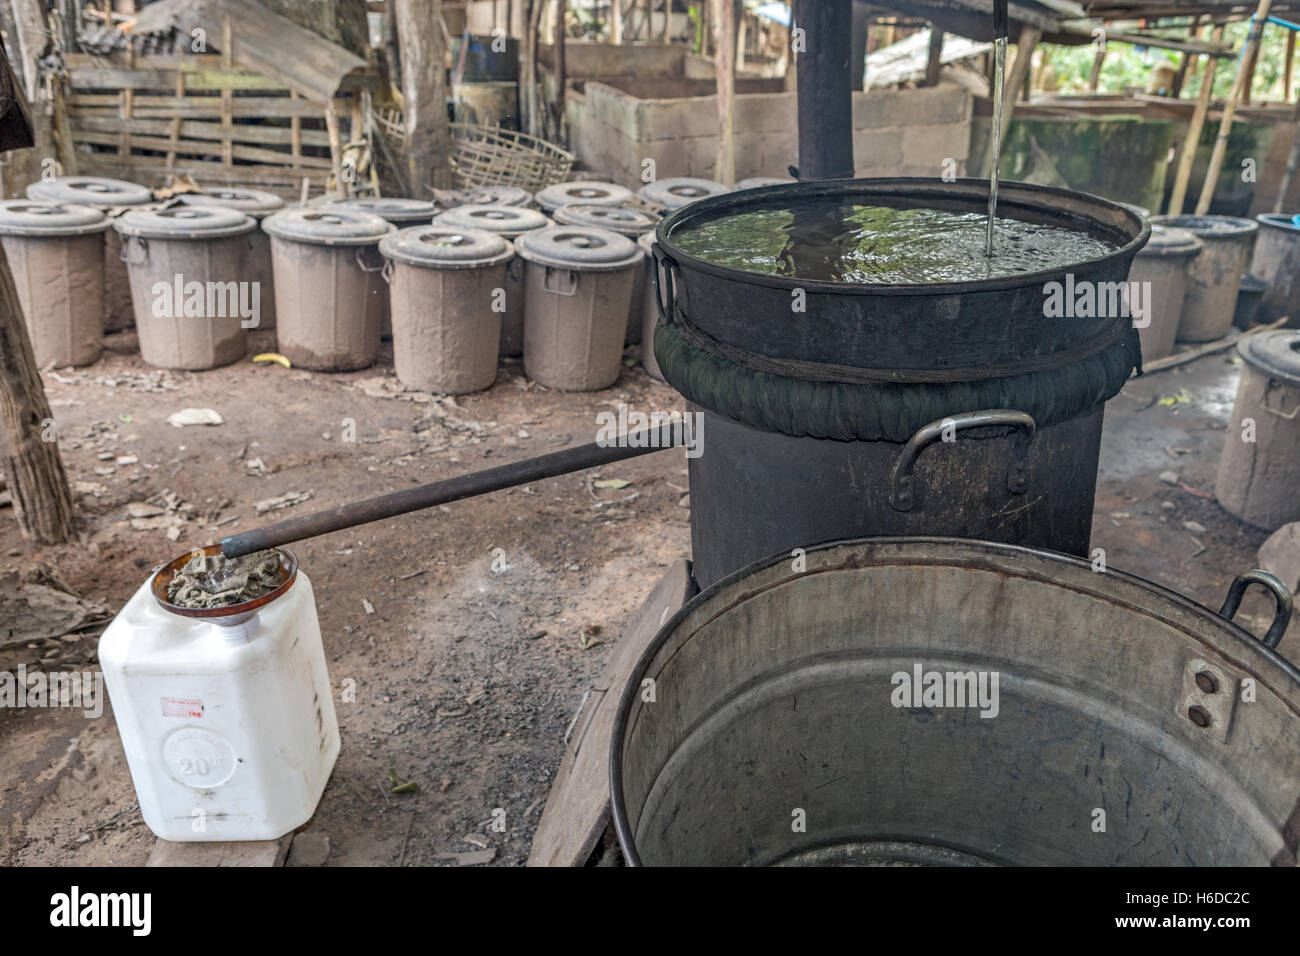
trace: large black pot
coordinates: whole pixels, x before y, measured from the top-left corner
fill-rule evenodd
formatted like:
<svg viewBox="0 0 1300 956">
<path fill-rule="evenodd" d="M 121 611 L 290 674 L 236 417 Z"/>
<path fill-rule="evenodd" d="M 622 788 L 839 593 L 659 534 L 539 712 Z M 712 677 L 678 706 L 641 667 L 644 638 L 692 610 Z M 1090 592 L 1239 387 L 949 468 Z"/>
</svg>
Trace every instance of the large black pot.
<svg viewBox="0 0 1300 956">
<path fill-rule="evenodd" d="M 694 573 L 703 588 L 761 556 L 851 535 L 956 535 L 1033 546 L 1087 556 L 1104 402 L 1119 391 L 1141 359 L 1137 330 L 1125 313 L 1093 318 L 1054 318 L 1044 315 L 1045 286 L 1050 282 L 1125 282 L 1133 256 L 1149 238 L 1150 226 L 1125 206 L 1081 194 L 1023 184 L 1002 184 L 1001 214 L 1108 235 L 1118 249 L 1098 259 L 1006 279 L 911 286 L 814 282 L 754 274 L 706 263 L 679 251 L 672 238 L 684 225 L 827 192 L 876 204 L 976 209 L 986 201 L 987 182 L 889 179 L 794 184 L 714 197 L 694 203 L 666 218 L 657 230 L 655 279 L 661 312 L 653 347 L 664 377 L 704 414 L 701 453 L 690 460 Z M 792 291 L 806 292 L 806 312 L 791 311 Z"/>
<path fill-rule="evenodd" d="M 1112 342 L 1129 322 L 1126 316 L 1048 318 L 1044 314 L 1044 287 L 1051 282 L 1109 282 L 1125 281 L 1133 258 L 1150 236 L 1150 225 L 1127 206 L 1069 190 L 1006 182 L 999 189 L 998 216 L 1079 229 L 1116 243 L 1119 248 L 1104 256 L 1068 266 L 999 279 L 910 285 L 863 285 L 759 275 L 705 262 L 680 250 L 673 238 L 692 225 L 745 211 L 784 206 L 814 197 L 843 198 L 869 204 L 982 212 L 987 205 L 988 181 L 891 178 L 798 183 L 723 194 L 691 203 L 664 219 L 657 228 L 655 254 L 661 275 L 672 277 L 661 286 L 665 306 L 673 319 L 725 356 L 779 373 L 759 359 L 775 359 L 789 369 L 790 363 L 819 363 L 818 377 L 847 381 L 966 381 L 1057 367 L 1098 352 Z M 806 312 L 791 311 L 792 295 L 799 288 L 807 295 Z"/>
</svg>

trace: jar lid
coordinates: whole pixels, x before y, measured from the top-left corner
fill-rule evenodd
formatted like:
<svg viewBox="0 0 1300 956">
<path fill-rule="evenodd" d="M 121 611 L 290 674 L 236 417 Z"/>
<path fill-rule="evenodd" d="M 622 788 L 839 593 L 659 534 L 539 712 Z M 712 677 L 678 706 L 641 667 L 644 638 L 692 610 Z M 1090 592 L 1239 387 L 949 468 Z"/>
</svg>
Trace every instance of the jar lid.
<svg viewBox="0 0 1300 956">
<path fill-rule="evenodd" d="M 713 180 L 685 177 L 659 180 L 645 185 L 638 192 L 638 196 L 646 202 L 665 207 L 670 210 L 676 210 L 689 203 L 710 196 L 733 191 L 728 187 Z"/>
<path fill-rule="evenodd" d="M 552 221 L 541 211 L 506 205 L 463 205 L 443 212 L 434 217 L 433 224 L 463 229 L 479 229 L 500 234 L 505 238 L 512 239 L 524 232 L 553 225 Z"/>
<path fill-rule="evenodd" d="M 1244 361 L 1264 373 L 1292 385 L 1300 386 L 1300 331 L 1281 329 L 1248 336 L 1239 342 L 1237 348 Z"/>
<path fill-rule="evenodd" d="M 202 240 L 243 234 L 256 228 L 256 220 L 236 210 L 220 207 L 207 207 L 180 205 L 161 209 L 146 209 L 129 211 L 114 221 L 114 228 L 125 236 L 137 236 L 145 238 L 184 239 Z"/>
<path fill-rule="evenodd" d="M 1258 224 L 1253 220 L 1235 217 L 1206 215 L 1179 215 L 1177 216 L 1159 216 L 1151 217 L 1151 223 L 1187 230 L 1201 239 L 1215 240 L 1241 238 L 1258 231 Z"/>
<path fill-rule="evenodd" d="M 606 205 L 590 203 L 576 203 L 560 207 L 555 213 L 556 222 L 571 225 L 585 225 L 605 228 L 631 238 L 636 238 L 648 229 L 653 229 L 659 221 L 659 217 L 640 207 L 624 205 Z"/>
<path fill-rule="evenodd" d="M 15 199 L 0 202 L 0 235 L 21 236 L 74 236 L 105 232 L 113 224 L 102 211 L 90 206 L 24 199 Z"/>
<path fill-rule="evenodd" d="M 773 177 L 753 177 L 738 181 L 734 187 L 736 191 L 782 185 L 792 185 L 796 180 Z"/>
<path fill-rule="evenodd" d="M 612 271 L 638 264 L 643 260 L 643 253 L 632 240 L 606 229 L 586 226 L 554 226 L 525 233 L 518 238 L 517 247 L 519 255 L 529 262 L 579 271 Z"/>
<path fill-rule="evenodd" d="M 386 258 L 416 266 L 445 269 L 470 269 L 491 266 L 513 258 L 515 250 L 511 243 L 499 235 L 485 230 L 459 228 L 434 223 L 405 228 L 390 234 L 380 241 L 379 250 Z"/>
<path fill-rule="evenodd" d="M 1199 254 L 1205 245 L 1192 231 L 1153 223 L 1151 227 L 1151 236 L 1146 246 L 1137 253 L 1137 257 L 1191 257 Z"/>
<path fill-rule="evenodd" d="M 535 194 L 534 199 L 546 211 L 553 212 L 562 206 L 577 203 L 595 203 L 607 205 L 620 205 L 628 202 L 634 198 L 630 190 L 614 183 L 595 181 L 570 181 L 546 187 Z"/>
<path fill-rule="evenodd" d="M 324 245 L 366 245 L 375 243 L 394 230 L 394 226 L 381 217 L 366 212 L 334 206 L 311 205 L 291 207 L 268 216 L 262 223 L 263 230 L 275 237 L 306 243 Z"/>
<path fill-rule="evenodd" d="M 147 204 L 154 201 L 151 191 L 143 185 L 116 179 L 86 176 L 63 176 L 30 184 L 27 188 L 27 196 L 32 199 L 100 206 L 121 206 Z"/>
<path fill-rule="evenodd" d="M 1260 214 L 1255 217 L 1257 222 L 1262 226 L 1268 226 L 1290 231 L 1300 231 L 1300 216 L 1294 216 L 1287 214 Z"/>
<path fill-rule="evenodd" d="M 331 208 L 340 208 L 368 213 L 378 216 L 398 226 L 407 226 L 429 222 L 437 211 L 436 205 L 430 201 L 397 197 L 351 197 L 330 199 L 324 205 Z"/>
<path fill-rule="evenodd" d="M 258 216 L 268 214 L 284 208 L 285 202 L 282 197 L 267 191 L 232 187 L 211 189 L 203 193 L 181 193 L 176 198 L 185 205 L 206 206 L 216 206 L 235 209 L 250 215 Z"/>
</svg>

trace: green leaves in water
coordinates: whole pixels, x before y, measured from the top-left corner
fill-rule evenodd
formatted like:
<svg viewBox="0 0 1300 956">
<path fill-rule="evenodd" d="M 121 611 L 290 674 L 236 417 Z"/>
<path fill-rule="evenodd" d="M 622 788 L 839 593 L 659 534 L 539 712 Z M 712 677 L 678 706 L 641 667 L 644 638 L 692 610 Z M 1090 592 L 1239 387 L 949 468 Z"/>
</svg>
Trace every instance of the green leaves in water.
<svg viewBox="0 0 1300 956">
<path fill-rule="evenodd" d="M 1117 245 L 1075 229 L 999 217 L 993 258 L 984 256 L 985 213 L 854 204 L 836 200 L 811 200 L 786 208 L 755 209 L 688 226 L 673 233 L 672 240 L 684 252 L 714 264 L 761 274 L 808 280 L 869 284 L 920 284 L 1000 278 L 1083 262 L 1113 251 Z"/>
</svg>

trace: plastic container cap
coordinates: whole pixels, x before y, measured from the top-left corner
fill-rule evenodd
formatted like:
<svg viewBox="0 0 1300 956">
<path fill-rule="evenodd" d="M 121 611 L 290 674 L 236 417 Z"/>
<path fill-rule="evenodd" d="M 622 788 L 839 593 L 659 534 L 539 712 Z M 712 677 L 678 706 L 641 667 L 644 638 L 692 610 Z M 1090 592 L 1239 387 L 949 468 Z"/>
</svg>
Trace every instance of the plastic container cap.
<svg viewBox="0 0 1300 956">
<path fill-rule="evenodd" d="M 537 203 L 544 209 L 551 212 L 565 205 L 576 203 L 595 203 L 609 205 L 622 205 L 634 199 L 631 190 L 613 183 L 596 181 L 571 181 L 548 186 L 536 193 L 534 197 Z"/>
<path fill-rule="evenodd" d="M 635 238 L 656 226 L 660 217 L 638 207 L 622 205 L 615 206 L 587 203 L 577 203 L 561 207 L 555 214 L 556 221 L 563 224 L 595 226 L 617 232 L 630 238 Z"/>
<path fill-rule="evenodd" d="M 284 208 L 286 202 L 279 196 L 268 191 L 240 188 L 219 188 L 203 193 L 183 193 L 176 197 L 183 204 L 197 206 L 214 206 L 234 209 L 247 214 L 260 217 Z"/>
<path fill-rule="evenodd" d="M 28 198 L 67 203 L 76 203 L 100 206 L 121 206 L 146 204 L 154 201 L 151 191 L 146 187 L 136 183 L 108 178 L 84 176 L 65 176 L 30 184 L 27 188 Z"/>
<path fill-rule="evenodd" d="M 351 197 L 326 201 L 324 205 L 331 208 L 339 208 L 369 213 L 378 216 L 399 227 L 424 223 L 428 223 L 437 211 L 436 205 L 430 201 L 397 197 Z"/>
<path fill-rule="evenodd" d="M 263 230 L 272 236 L 304 243 L 323 245 L 366 245 L 375 243 L 395 229 L 393 225 L 379 216 L 353 209 L 318 205 L 287 208 L 266 218 L 262 223 Z"/>
<path fill-rule="evenodd" d="M 1262 226 L 1268 226 L 1281 229 L 1290 232 L 1300 231 L 1300 215 L 1294 216 L 1286 214 L 1270 214 L 1260 214 L 1255 217 L 1257 222 Z"/>
<path fill-rule="evenodd" d="M 510 240 L 525 232 L 553 225 L 552 221 L 540 211 L 505 205 L 465 205 L 437 214 L 432 223 L 462 229 L 479 229 L 500 234 Z"/>
<path fill-rule="evenodd" d="M 794 180 L 775 177 L 753 177 L 739 181 L 734 187 L 736 191 L 782 185 L 788 185 L 793 184 Z"/>
<path fill-rule="evenodd" d="M 715 181 L 696 178 L 682 177 L 665 179 L 644 185 L 638 192 L 638 196 L 646 202 L 665 207 L 670 210 L 675 210 L 699 199 L 732 191 L 730 187 Z"/>
<path fill-rule="evenodd" d="M 104 232 L 113 224 L 102 211 L 91 206 L 40 201 L 27 199 L 14 199 L 0 202 L 0 235 L 32 237 L 57 237 L 85 235 Z"/>
<path fill-rule="evenodd" d="M 437 224 L 425 224 L 396 231 L 380 241 L 379 250 L 388 259 L 415 266 L 442 269 L 472 269 L 492 266 L 514 258 L 515 247 L 500 235 L 482 230 L 459 228 Z"/>
<path fill-rule="evenodd" d="M 257 228 L 256 220 L 236 210 L 218 207 L 181 206 L 162 209 L 135 210 L 126 213 L 114 221 L 113 227 L 124 236 L 181 240 L 206 240 L 244 234 Z"/>
<path fill-rule="evenodd" d="M 1300 386 L 1300 331 L 1283 329 L 1255 334 L 1240 341 L 1237 347 L 1244 361 L 1270 376 L 1282 380 L 1291 385 Z"/>
<path fill-rule="evenodd" d="M 613 271 L 642 264 L 644 253 L 631 239 L 602 228 L 582 226 L 555 226 L 525 233 L 518 238 L 517 247 L 519 255 L 527 261 L 543 265 L 582 271 Z"/>
<path fill-rule="evenodd" d="M 1147 245 L 1136 254 L 1138 258 L 1149 257 L 1192 257 L 1200 254 L 1204 247 L 1203 243 L 1192 231 L 1157 224 L 1151 226 L 1151 235 Z"/>
</svg>

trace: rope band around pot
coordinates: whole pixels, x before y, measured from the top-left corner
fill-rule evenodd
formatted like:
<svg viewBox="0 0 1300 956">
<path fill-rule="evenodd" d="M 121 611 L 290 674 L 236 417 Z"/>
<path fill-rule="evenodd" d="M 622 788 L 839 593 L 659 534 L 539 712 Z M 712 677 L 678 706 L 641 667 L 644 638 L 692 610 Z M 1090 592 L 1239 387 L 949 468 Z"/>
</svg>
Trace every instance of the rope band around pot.
<svg viewBox="0 0 1300 956">
<path fill-rule="evenodd" d="M 654 337 L 655 354 L 665 379 L 689 400 L 709 410 L 752 427 L 788 435 L 831 439 L 906 442 L 924 425 L 953 414 L 974 409 L 1007 408 L 1029 412 L 1042 428 L 1086 414 L 1119 392 L 1135 368 L 1142 368 L 1138 331 L 1129 324 L 1122 336 L 1108 347 L 1071 364 L 1002 377 L 963 382 L 886 382 L 854 383 L 819 381 L 750 368 L 691 343 L 677 326 L 658 322 Z"/>
</svg>

